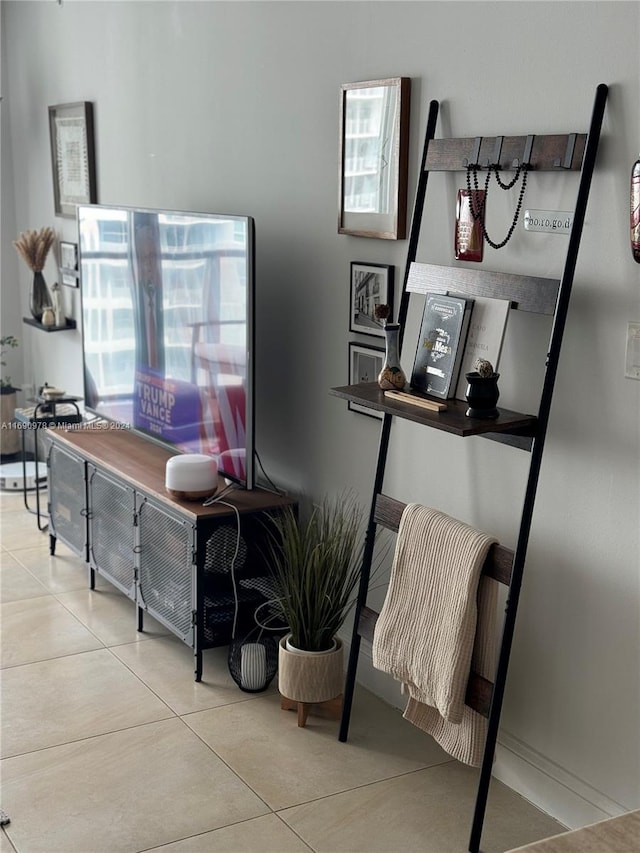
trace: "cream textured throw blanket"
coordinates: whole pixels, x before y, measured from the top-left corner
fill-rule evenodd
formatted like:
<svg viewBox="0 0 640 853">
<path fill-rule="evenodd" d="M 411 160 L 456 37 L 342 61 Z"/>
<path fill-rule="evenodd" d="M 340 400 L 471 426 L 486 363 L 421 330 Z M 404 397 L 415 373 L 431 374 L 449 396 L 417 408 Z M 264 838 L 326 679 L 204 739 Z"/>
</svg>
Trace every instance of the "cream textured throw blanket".
<svg viewBox="0 0 640 853">
<path fill-rule="evenodd" d="M 374 631 L 373 662 L 375 667 L 391 674 L 405 685 L 410 697 L 404 717 L 429 733 L 453 756 L 466 763 L 476 765 L 480 762 L 486 729 L 484 719 L 463 704 L 474 651 L 479 594 L 482 617 L 478 640 L 475 644 L 474 668 L 486 677 L 493 679 L 496 584 L 486 578 L 479 585 L 481 569 L 489 548 L 495 539 L 438 511 L 415 504 L 408 504 L 401 519 L 388 592 Z"/>
</svg>

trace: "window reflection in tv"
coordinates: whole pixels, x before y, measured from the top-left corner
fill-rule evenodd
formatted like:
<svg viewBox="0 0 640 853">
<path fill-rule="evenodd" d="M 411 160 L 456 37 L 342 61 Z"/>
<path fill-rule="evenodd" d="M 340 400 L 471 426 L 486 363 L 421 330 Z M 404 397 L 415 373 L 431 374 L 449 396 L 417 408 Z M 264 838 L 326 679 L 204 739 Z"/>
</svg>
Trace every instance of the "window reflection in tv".
<svg viewBox="0 0 640 853">
<path fill-rule="evenodd" d="M 125 424 L 144 435 L 181 452 L 197 452 L 216 456 L 221 474 L 249 488 L 253 486 L 253 387 L 254 223 L 252 217 L 84 205 L 77 207 L 82 301 L 85 405 L 94 414 Z"/>
</svg>

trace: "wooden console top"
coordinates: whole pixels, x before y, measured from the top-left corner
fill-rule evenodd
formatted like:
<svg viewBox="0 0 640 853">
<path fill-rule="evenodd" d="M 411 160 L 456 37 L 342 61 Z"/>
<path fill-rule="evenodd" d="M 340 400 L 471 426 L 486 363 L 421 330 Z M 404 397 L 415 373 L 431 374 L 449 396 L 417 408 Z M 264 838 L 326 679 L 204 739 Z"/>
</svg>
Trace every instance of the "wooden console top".
<svg viewBox="0 0 640 853">
<path fill-rule="evenodd" d="M 194 519 L 215 516 L 225 516 L 233 513 L 233 509 L 223 504 L 215 504 L 210 507 L 203 507 L 201 501 L 183 501 L 172 498 L 165 490 L 165 468 L 167 460 L 176 454 L 128 430 L 115 428 L 114 424 L 71 427 L 60 427 L 49 431 L 55 442 L 127 482 L 133 487 L 142 490 Z M 255 512 L 294 504 L 295 500 L 260 488 L 245 490 L 239 487 L 226 495 L 224 500 L 235 507 L 240 513 Z M 224 487 L 224 479 L 219 477 L 219 491 Z"/>
</svg>

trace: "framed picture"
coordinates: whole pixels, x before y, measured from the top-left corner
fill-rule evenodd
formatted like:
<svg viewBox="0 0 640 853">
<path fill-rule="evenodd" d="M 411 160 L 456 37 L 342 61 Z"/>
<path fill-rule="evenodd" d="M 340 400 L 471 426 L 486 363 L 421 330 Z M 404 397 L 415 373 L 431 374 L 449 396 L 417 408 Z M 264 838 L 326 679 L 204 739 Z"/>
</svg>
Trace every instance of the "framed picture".
<svg viewBox="0 0 640 853">
<path fill-rule="evenodd" d="M 394 267 L 380 264 L 368 264 L 360 262 L 351 262 L 350 331 L 384 337 L 384 328 L 382 320 L 375 317 L 375 308 L 380 305 L 388 305 L 390 310 L 389 317 L 393 316 L 393 301 Z"/>
<path fill-rule="evenodd" d="M 62 284 L 71 287 L 79 287 L 78 257 L 78 248 L 76 243 L 60 241 L 60 274 Z"/>
<path fill-rule="evenodd" d="M 344 84 L 341 88 L 339 154 L 339 198 L 338 233 L 367 237 L 396 240 L 406 238 L 410 91 L 411 78 L 398 77 L 372 81 Z"/>
<path fill-rule="evenodd" d="M 61 241 L 60 244 L 60 262 L 61 268 L 67 271 L 76 271 L 78 267 L 78 249 L 77 244 L 69 242 Z"/>
<path fill-rule="evenodd" d="M 67 271 L 61 268 L 60 271 L 61 283 L 66 286 L 75 288 L 79 287 L 79 277 L 78 272 L 73 272 Z"/>
<path fill-rule="evenodd" d="M 349 384 L 375 382 L 384 364 L 385 347 L 376 347 L 349 342 Z M 350 401 L 348 401 L 348 409 L 371 417 L 382 419 L 383 413 L 359 405 Z"/>
<path fill-rule="evenodd" d="M 57 215 L 71 218 L 75 217 L 77 204 L 97 203 L 93 123 L 93 111 L 91 102 L 79 102 L 48 107 L 55 209 Z"/>
</svg>

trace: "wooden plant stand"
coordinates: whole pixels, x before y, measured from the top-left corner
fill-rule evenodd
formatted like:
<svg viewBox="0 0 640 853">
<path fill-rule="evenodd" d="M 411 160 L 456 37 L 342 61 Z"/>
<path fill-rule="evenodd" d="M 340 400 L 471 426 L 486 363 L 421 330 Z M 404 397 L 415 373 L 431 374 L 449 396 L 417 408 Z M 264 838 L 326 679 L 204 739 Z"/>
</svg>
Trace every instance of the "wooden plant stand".
<svg viewBox="0 0 640 853">
<path fill-rule="evenodd" d="M 297 711 L 298 727 L 305 727 L 310 710 L 314 709 L 315 715 L 328 719 L 335 720 L 339 720 L 342 714 L 343 700 L 343 693 L 333 699 L 318 703 L 314 703 L 300 702 L 281 696 L 281 710 L 288 710 Z"/>
</svg>

